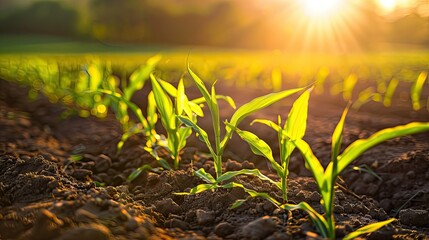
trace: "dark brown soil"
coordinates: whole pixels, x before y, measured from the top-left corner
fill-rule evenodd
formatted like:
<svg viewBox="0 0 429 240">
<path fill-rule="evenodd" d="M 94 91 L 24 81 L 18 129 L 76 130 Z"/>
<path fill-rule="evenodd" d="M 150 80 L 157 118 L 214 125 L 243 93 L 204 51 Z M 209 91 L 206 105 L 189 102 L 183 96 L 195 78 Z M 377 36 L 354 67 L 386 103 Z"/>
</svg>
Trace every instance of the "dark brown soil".
<svg viewBox="0 0 429 240">
<path fill-rule="evenodd" d="M 121 154 L 117 155 L 115 146 L 120 137 L 120 128 L 113 118 L 100 119 L 71 117 L 65 120 L 59 119 L 62 108 L 43 99 L 30 103 L 26 98 L 26 89 L 0 81 L 0 239 L 224 239 L 294 239 L 317 238 L 316 230 L 305 213 L 299 211 L 287 212 L 277 209 L 268 201 L 261 199 L 251 199 L 237 209 L 228 209 L 235 200 L 247 197 L 241 189 L 207 191 L 197 195 L 179 196 L 174 193 L 188 190 L 202 182 L 191 174 L 193 170 L 203 167 L 209 172 L 213 172 L 211 159 L 205 154 L 203 145 L 195 139 L 190 140 L 189 147 L 183 151 L 180 171 L 145 172 L 129 184 L 125 179 L 136 168 L 145 164 L 156 166 L 153 158 L 142 149 L 144 139 L 140 136 L 133 137 L 126 144 Z M 393 217 L 399 219 L 376 232 L 363 237 L 370 239 L 428 239 L 429 232 L 429 132 L 395 139 L 382 144 L 366 153 L 355 162 L 355 166 L 365 165 L 372 169 L 380 178 L 370 174 L 346 169 L 336 193 L 335 210 L 338 228 L 336 233 L 339 238 L 363 225 Z M 359 138 L 364 138 L 381 129 L 414 121 L 429 121 L 429 112 L 425 109 L 418 112 L 412 111 L 409 103 L 394 101 L 394 106 L 387 109 L 376 103 L 368 104 L 358 111 L 352 111 L 347 120 L 344 138 L 344 147 Z M 311 97 L 308 125 L 305 139 L 309 142 L 317 156 L 328 161 L 330 152 L 330 136 L 346 104 L 337 98 L 323 95 Z M 306 201 L 320 211 L 320 197 L 315 183 L 298 155 L 294 155 L 291 160 L 288 198 L 293 203 Z M 272 176 L 265 160 L 253 155 L 246 144 L 234 136 L 225 154 L 224 167 L 228 170 L 257 167 Z M 280 194 L 273 186 L 251 177 L 240 177 L 235 180 L 257 190 L 271 193 L 275 196 Z M 278 114 L 286 118 L 291 101 L 271 107 L 268 111 L 255 114 L 252 118 L 263 118 L 276 119 Z M 242 123 L 240 127 L 251 130 L 271 144 L 276 149 L 276 134 L 263 126 L 248 127 L 249 120 Z M 262 93 L 258 91 L 246 91 L 245 96 L 239 96 L 238 89 L 218 89 L 219 93 L 235 96 L 238 105 Z M 79 161 L 71 161 L 71 154 L 80 154 L 84 158 Z M 221 108 L 224 117 L 228 116 L 231 112 L 227 106 Z M 209 128 L 210 121 L 201 119 L 201 123 Z M 95 186 L 101 183 L 105 186 Z"/>
</svg>

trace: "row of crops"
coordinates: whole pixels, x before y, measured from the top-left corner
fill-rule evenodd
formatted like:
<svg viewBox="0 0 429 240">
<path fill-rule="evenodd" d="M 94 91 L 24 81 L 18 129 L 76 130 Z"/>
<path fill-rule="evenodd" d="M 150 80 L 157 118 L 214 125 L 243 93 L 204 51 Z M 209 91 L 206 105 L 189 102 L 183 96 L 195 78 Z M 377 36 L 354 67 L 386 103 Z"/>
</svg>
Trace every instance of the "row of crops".
<svg viewBox="0 0 429 240">
<path fill-rule="evenodd" d="M 178 64 L 177 56 L 163 57 L 157 55 L 147 59 L 141 66 L 123 64 L 121 68 L 109 61 L 97 59 L 70 58 L 63 60 L 56 58 L 12 58 L 0 60 L 0 77 L 30 87 L 29 98 L 36 98 L 40 92 L 54 102 L 60 102 L 70 107 L 68 114 L 76 113 L 83 117 L 90 116 L 105 117 L 109 110 L 113 112 L 123 131 L 122 137 L 117 146 L 119 153 L 129 137 L 135 134 L 145 134 L 145 148 L 164 169 L 179 169 L 182 150 L 186 147 L 188 138 L 194 133 L 204 142 L 213 159 L 215 174 L 207 173 L 202 167 L 193 173 L 205 183 L 196 186 L 188 192 L 175 193 L 182 195 L 195 194 L 219 188 L 241 188 L 250 196 L 245 199 L 239 199 L 231 207 L 238 207 L 251 197 L 265 198 L 279 208 L 290 210 L 300 209 L 307 212 L 321 235 L 325 238 L 335 239 L 334 197 L 336 179 L 357 157 L 380 143 L 397 137 L 429 131 L 429 122 L 416 122 L 379 131 L 367 138 L 355 141 L 340 153 L 345 119 L 350 106 L 359 106 L 368 101 L 378 101 L 388 107 L 398 93 L 400 97 L 404 88 L 397 88 L 401 84 L 408 84 L 407 92 L 411 109 L 420 110 L 429 100 L 422 97 L 429 69 L 423 58 L 416 57 L 405 62 L 374 61 L 372 65 L 366 65 L 361 58 L 335 66 L 340 62 L 328 59 L 323 62 L 314 61 L 310 66 L 298 61 L 279 65 L 275 58 L 265 61 L 254 56 L 244 61 L 245 56 L 225 61 L 215 58 L 203 61 L 194 61 L 195 69 L 188 64 Z M 354 100 L 344 111 L 332 135 L 332 147 L 330 163 L 325 169 L 307 142 L 303 140 L 306 130 L 308 104 L 311 94 L 325 94 L 340 95 L 345 101 Z M 305 202 L 290 204 L 287 198 L 287 187 L 289 160 L 295 148 L 301 153 L 316 182 L 322 197 L 323 215 L 318 212 Z M 251 132 L 239 129 L 239 124 L 250 115 L 286 98 L 299 95 L 285 120 L 280 117 L 277 122 L 264 119 L 256 119 L 251 124 L 264 124 L 277 133 L 280 157 L 274 157 L 270 145 Z M 244 169 L 236 171 L 224 171 L 222 158 L 224 150 L 234 133 L 248 144 L 252 152 L 265 158 L 277 175 L 274 179 L 264 174 L 258 169 Z M 272 92 L 253 99 L 237 108 L 233 97 L 216 94 L 216 79 L 239 88 L 267 88 Z M 282 193 L 280 198 L 271 193 L 259 192 L 233 180 L 238 175 L 250 175 L 272 184 Z M 362 234 L 374 231 L 394 220 L 394 218 L 362 227 L 347 235 L 344 239 L 352 239 Z M 150 82 L 150 93 L 145 95 L 147 108 L 142 110 L 132 97 Z M 229 119 L 222 123 L 219 101 L 226 101 L 235 111 Z M 198 120 L 205 117 L 203 108 L 208 108 L 213 128 L 208 132 L 199 125 Z M 191 100 L 186 93 L 186 85 L 194 85 L 203 96 Z M 135 170 L 127 179 L 131 181 L 149 166 L 145 165 Z M 166 136 L 157 133 L 156 125 L 162 126 Z M 158 154 L 160 149 L 169 153 L 161 158 Z M 242 60 L 243 64 L 233 65 Z"/>
<path fill-rule="evenodd" d="M 393 98 L 397 102 L 409 104 L 416 111 L 426 108 L 429 112 L 429 81 L 427 81 L 429 69 L 429 55 L 424 53 L 383 54 L 385 55 L 370 54 L 350 56 L 311 56 L 311 58 L 299 56 L 292 56 L 286 57 L 279 54 L 267 53 L 241 53 L 232 52 L 195 54 L 191 55 L 181 52 L 172 52 L 159 56 L 113 55 L 101 57 L 82 56 L 62 57 L 55 56 L 35 57 L 3 56 L 0 60 L 0 77 L 7 80 L 30 86 L 30 98 L 35 99 L 39 93 L 45 94 L 52 102 L 60 101 L 68 105 L 74 104 L 79 107 L 81 116 L 94 115 L 104 117 L 106 112 L 101 100 L 97 96 L 95 100 L 86 94 L 82 94 L 86 88 L 93 91 L 99 85 L 109 84 L 119 88 L 123 88 L 138 75 L 144 75 L 153 70 L 157 70 L 157 77 L 172 82 L 177 82 L 183 77 L 186 86 L 191 82 L 186 72 L 186 63 L 188 59 L 193 64 L 193 68 L 206 82 L 211 83 L 221 79 L 223 84 L 239 88 L 265 89 L 276 92 L 286 88 L 307 86 L 313 83 L 316 87 L 315 94 L 328 94 L 332 96 L 338 95 L 346 101 L 351 100 L 355 102 L 354 107 L 358 108 L 369 101 L 377 102 L 386 107 L 391 107 Z"/>
</svg>

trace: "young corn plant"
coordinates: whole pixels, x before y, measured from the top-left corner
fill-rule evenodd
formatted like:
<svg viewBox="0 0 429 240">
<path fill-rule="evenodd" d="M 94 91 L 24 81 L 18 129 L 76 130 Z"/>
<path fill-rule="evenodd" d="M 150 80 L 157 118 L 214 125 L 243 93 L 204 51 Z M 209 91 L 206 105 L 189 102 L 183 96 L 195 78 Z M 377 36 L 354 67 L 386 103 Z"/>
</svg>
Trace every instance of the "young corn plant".
<svg viewBox="0 0 429 240">
<path fill-rule="evenodd" d="M 260 194 L 255 191 L 246 188 L 242 185 L 234 182 L 226 184 L 222 183 L 238 175 L 252 175 L 275 184 L 274 181 L 260 173 L 259 169 L 245 169 L 238 171 L 222 172 L 222 156 L 225 148 L 228 142 L 231 138 L 235 130 L 241 121 L 251 114 L 267 107 L 278 101 L 304 89 L 302 88 L 282 91 L 277 93 L 273 93 L 256 98 L 245 104 L 236 110 L 229 121 L 225 121 L 225 133 L 223 137 L 221 135 L 221 124 L 218 104 L 215 89 L 213 83 L 210 94 L 203 82 L 188 66 L 188 71 L 192 79 L 200 91 L 208 106 L 212 119 L 214 138 L 214 148 L 206 131 L 201 128 L 197 123 L 188 117 L 184 116 L 177 116 L 180 121 L 189 126 L 195 131 L 201 141 L 205 143 L 213 158 L 216 176 L 211 175 L 201 168 L 194 173 L 199 177 L 207 184 L 201 184 L 193 188 L 187 193 L 178 193 L 181 194 L 193 194 L 220 187 L 224 188 L 241 187 L 252 196 L 259 196 Z M 235 105 L 231 98 L 226 97 L 225 100 L 235 109 Z"/>
<path fill-rule="evenodd" d="M 303 138 L 305 136 L 308 108 L 308 104 L 311 88 L 303 93 L 294 103 L 283 128 L 281 126 L 281 116 L 278 117 L 278 125 L 270 120 L 260 119 L 255 120 L 250 124 L 257 123 L 265 124 L 277 132 L 278 138 L 280 158 L 280 164 L 273 158 L 272 150 L 267 143 L 260 139 L 254 134 L 248 131 L 245 131 L 235 128 L 236 133 L 245 141 L 249 144 L 253 153 L 264 157 L 268 159 L 272 168 L 275 170 L 281 182 L 275 182 L 275 184 L 282 192 L 283 203 L 287 203 L 287 180 L 289 172 L 289 165 L 290 157 L 295 148 L 295 146 L 291 140 Z M 273 198 L 268 200 L 274 202 Z"/>
<path fill-rule="evenodd" d="M 173 168 L 178 170 L 180 159 L 180 152 L 186 145 L 186 141 L 192 132 L 192 128 L 183 124 L 176 116 L 181 116 L 183 115 L 195 122 L 197 122 L 197 116 L 203 116 L 203 111 L 199 105 L 189 100 L 185 93 L 185 89 L 183 79 L 180 80 L 177 89 L 167 82 L 158 79 L 151 73 L 150 80 L 151 78 L 152 87 L 157 108 L 161 118 L 161 122 L 167 134 L 166 143 L 162 145 L 169 153 L 173 161 Z M 170 96 L 174 97 L 174 103 L 171 99 Z M 155 154 L 156 154 L 156 151 L 151 151 Z M 155 158 L 159 158 L 157 154 Z"/>
<path fill-rule="evenodd" d="M 300 209 L 306 211 L 315 225 L 322 237 L 330 239 L 335 239 L 334 197 L 336 179 L 342 171 L 358 157 L 371 148 L 383 142 L 394 138 L 422 132 L 429 131 L 429 122 L 420 123 L 416 122 L 385 129 L 377 132 L 366 139 L 359 139 L 351 144 L 340 154 L 344 124 L 348 109 L 347 107 L 342 116 L 333 133 L 332 137 L 331 160 L 328 166 L 324 169 L 320 162 L 313 153 L 309 145 L 303 140 L 298 138 L 292 141 L 295 146 L 301 153 L 305 161 L 305 166 L 311 171 L 320 191 L 322 198 L 321 203 L 325 212 L 324 216 L 316 211 L 308 204 L 305 201 L 298 204 L 285 204 L 280 207 L 289 210 Z M 352 239 L 362 234 L 369 233 L 377 230 L 383 226 L 393 221 L 395 219 L 389 219 L 384 221 L 367 225 L 345 236 L 345 239 Z"/>
<path fill-rule="evenodd" d="M 157 122 L 156 105 L 152 91 L 148 94 L 146 116 L 143 115 L 143 111 L 135 104 L 130 101 L 135 92 L 141 90 L 144 86 L 149 77 L 150 74 L 154 69 L 161 57 L 157 54 L 156 56 L 149 58 L 145 64 L 141 66 L 131 74 L 128 82 L 124 81 L 122 84 L 122 90 L 118 88 L 118 85 L 113 77 L 109 78 L 109 82 L 113 82 L 106 86 L 100 85 L 97 91 L 108 95 L 113 101 L 109 104 L 113 111 L 122 128 L 122 135 L 120 140 L 117 145 L 117 152 L 119 153 L 122 149 L 125 142 L 132 136 L 139 133 L 143 133 L 147 139 L 147 141 L 152 143 L 157 141 L 159 137 L 155 130 L 155 126 Z M 139 123 L 136 123 L 131 120 L 129 114 L 130 109 L 138 119 Z"/>
</svg>

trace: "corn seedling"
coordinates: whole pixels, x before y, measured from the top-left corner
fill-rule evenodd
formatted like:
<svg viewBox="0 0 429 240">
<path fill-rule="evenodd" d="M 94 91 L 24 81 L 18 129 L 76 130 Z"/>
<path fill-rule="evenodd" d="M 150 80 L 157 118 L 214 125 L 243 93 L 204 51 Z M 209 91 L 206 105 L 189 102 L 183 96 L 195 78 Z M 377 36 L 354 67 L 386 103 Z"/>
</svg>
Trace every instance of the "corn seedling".
<svg viewBox="0 0 429 240">
<path fill-rule="evenodd" d="M 284 204 L 287 202 L 287 181 L 290 157 L 295 147 L 291 140 L 303 138 L 306 130 L 307 115 L 308 109 L 308 104 L 311 88 L 302 94 L 294 103 L 283 128 L 281 126 L 281 119 L 279 115 L 277 124 L 269 120 L 261 119 L 256 119 L 251 123 L 261 123 L 267 125 L 277 132 L 278 138 L 280 157 L 280 164 L 273 158 L 272 150 L 267 143 L 260 139 L 254 134 L 250 132 L 241 130 L 236 128 L 235 130 L 240 137 L 249 144 L 253 153 L 267 158 L 280 179 L 280 182 L 275 182 L 275 185 L 281 190 Z"/>
<path fill-rule="evenodd" d="M 156 63 L 160 60 L 160 56 L 157 55 L 147 60 L 146 64 L 141 66 L 131 74 L 129 81 L 122 84 L 122 91 L 118 88 L 118 84 L 115 78 L 111 75 L 107 82 L 107 86 L 101 85 L 95 90 L 91 88 L 89 90 L 90 94 L 94 91 L 108 95 L 113 101 L 108 105 L 112 108 L 116 118 L 121 125 L 122 129 L 122 135 L 120 140 L 117 145 L 117 150 L 118 154 L 122 150 L 123 146 L 127 139 L 133 135 L 140 133 L 144 134 L 148 141 L 152 142 L 156 142 L 159 137 L 155 130 L 155 126 L 158 119 L 156 113 L 155 100 L 152 92 L 149 93 L 147 101 L 147 108 L 146 113 L 147 117 L 144 117 L 141 109 L 135 104 L 130 101 L 135 92 L 142 89 L 145 83 L 149 78 L 150 73 L 154 70 Z M 134 123 L 130 118 L 128 110 L 130 109 L 136 116 L 140 123 L 138 124 Z M 85 91 L 85 86 L 83 86 L 81 91 Z"/>
<path fill-rule="evenodd" d="M 399 83 L 399 82 L 396 78 L 392 78 L 387 87 L 383 100 L 383 104 L 386 108 L 387 107 L 391 106 L 392 98 L 397 87 Z"/>
<path fill-rule="evenodd" d="M 420 110 L 421 106 L 420 99 L 423 86 L 425 82 L 428 77 L 428 72 L 426 71 L 422 71 L 419 75 L 412 87 L 411 90 L 411 97 L 413 109 L 416 111 Z"/>
<path fill-rule="evenodd" d="M 343 87 L 342 92 L 343 90 L 343 99 L 346 100 L 351 100 L 352 96 L 352 93 L 355 86 L 358 81 L 358 79 L 357 75 L 352 73 L 344 80 Z"/>
<path fill-rule="evenodd" d="M 348 107 L 343 113 L 341 118 L 334 131 L 332 139 L 331 161 L 325 170 L 320 162 L 313 153 L 309 145 L 303 139 L 297 139 L 293 141 L 294 145 L 298 148 L 304 158 L 306 167 L 311 171 L 320 191 L 322 198 L 321 203 L 326 214 L 321 215 L 305 202 L 297 204 L 285 204 L 280 207 L 289 210 L 301 209 L 307 212 L 323 238 L 335 239 L 334 199 L 334 189 L 336 180 L 340 173 L 358 157 L 376 145 L 393 138 L 429 131 L 429 123 L 419 123 L 415 122 L 378 131 L 367 139 L 360 139 L 354 142 L 347 147 L 342 154 L 339 154 L 341 146 L 343 129 L 345 120 L 348 111 Z M 355 231 L 347 235 L 344 239 L 352 239 L 362 234 L 372 232 L 393 221 L 395 219 L 388 219 L 388 220 L 376 223 L 370 224 Z"/>
<path fill-rule="evenodd" d="M 141 66 L 131 74 L 128 83 L 124 82 L 122 87 L 123 89 L 123 93 L 121 98 L 114 107 L 116 116 L 122 126 L 123 134 L 120 141 L 117 146 L 119 152 L 122 148 L 126 140 L 133 135 L 142 132 L 147 137 L 147 141 L 156 142 L 159 137 L 155 130 L 155 126 L 158 119 L 156 113 L 155 100 L 152 92 L 149 93 L 147 103 L 146 119 L 143 118 L 144 121 L 140 121 L 140 124 L 136 124 L 131 121 L 128 114 L 128 104 L 125 102 L 130 102 L 132 97 L 136 91 L 141 90 L 148 79 L 150 74 L 154 69 L 161 57 L 158 55 L 149 58 L 145 64 Z M 109 89 L 117 92 L 118 92 L 118 89 Z"/>
<path fill-rule="evenodd" d="M 215 89 L 213 83 L 210 94 L 203 82 L 188 66 L 188 70 L 194 82 L 202 94 L 208 106 L 212 120 L 215 146 L 213 147 L 208 136 L 207 132 L 200 127 L 191 119 L 185 116 L 178 116 L 180 121 L 193 128 L 200 140 L 204 142 L 209 150 L 213 158 L 216 176 L 214 177 L 207 173 L 201 168 L 194 173 L 208 184 L 201 184 L 191 189 L 189 193 L 178 193 L 181 194 L 195 194 L 203 191 L 220 187 L 226 188 L 237 187 L 241 187 L 250 194 L 256 196 L 259 194 L 252 190 L 243 187 L 236 183 L 229 183 L 222 186 L 222 182 L 226 181 L 237 175 L 252 175 L 271 182 L 275 184 L 275 182 L 263 175 L 256 169 L 245 169 L 238 171 L 222 172 L 222 155 L 227 143 L 231 138 L 236 128 L 245 118 L 251 114 L 267 107 L 278 101 L 302 90 L 302 88 L 282 91 L 277 93 L 273 93 L 256 98 L 245 104 L 236 110 L 229 121 L 225 121 L 225 134 L 222 139 L 221 132 L 221 127 L 219 111 Z M 232 99 L 225 98 L 231 106 L 235 108 Z"/>
<path fill-rule="evenodd" d="M 177 89 L 167 82 L 157 79 L 152 73 L 150 77 L 151 79 L 152 87 L 157 108 L 161 118 L 161 122 L 167 133 L 166 143 L 162 146 L 167 149 L 174 163 L 174 169 L 178 169 L 180 158 L 180 152 L 186 145 L 187 138 L 191 135 L 192 131 L 191 127 L 185 125 L 175 116 L 180 116 L 185 115 L 194 122 L 197 122 L 197 116 L 203 116 L 203 111 L 199 105 L 189 100 L 185 93 L 185 88 L 182 78 L 179 82 Z M 170 95 L 174 97 L 174 102 L 171 100 Z"/>
</svg>

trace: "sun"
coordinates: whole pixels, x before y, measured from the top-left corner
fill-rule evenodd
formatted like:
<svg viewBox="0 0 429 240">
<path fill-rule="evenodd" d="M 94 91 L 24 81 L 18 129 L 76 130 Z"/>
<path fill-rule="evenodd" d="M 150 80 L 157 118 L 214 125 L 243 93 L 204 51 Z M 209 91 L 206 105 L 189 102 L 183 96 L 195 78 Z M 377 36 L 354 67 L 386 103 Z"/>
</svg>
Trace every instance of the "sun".
<svg viewBox="0 0 429 240">
<path fill-rule="evenodd" d="M 300 0 L 302 1 L 298 1 L 298 2 L 301 6 L 304 13 L 305 14 L 309 17 L 314 18 L 320 18 L 329 17 L 336 12 L 340 10 L 342 0 L 323 0 L 325 1 L 317 0 Z"/>
<path fill-rule="evenodd" d="M 330 51 L 341 52 L 360 48 L 358 40 L 355 37 L 356 32 L 359 31 L 359 23 L 362 18 L 358 10 L 364 6 L 363 0 L 290 0 L 294 3 L 295 11 L 287 17 L 296 23 L 295 27 L 289 31 L 292 32 L 290 41 L 291 45 L 298 44 L 303 51 L 315 51 L 326 52 Z"/>
<path fill-rule="evenodd" d="M 393 10 L 397 5 L 397 1 L 395 0 L 378 0 L 378 3 L 380 7 L 381 7 L 384 12 L 389 12 Z"/>
</svg>

